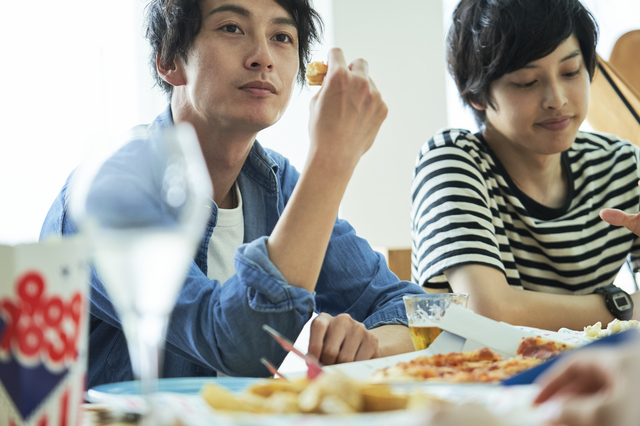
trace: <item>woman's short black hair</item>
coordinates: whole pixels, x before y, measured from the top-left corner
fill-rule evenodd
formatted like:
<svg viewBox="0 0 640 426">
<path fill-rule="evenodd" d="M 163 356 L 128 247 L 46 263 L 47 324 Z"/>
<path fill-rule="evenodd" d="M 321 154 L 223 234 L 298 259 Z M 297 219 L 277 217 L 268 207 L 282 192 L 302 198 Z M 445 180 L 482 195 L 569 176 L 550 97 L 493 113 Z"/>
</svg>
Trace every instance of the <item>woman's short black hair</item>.
<svg viewBox="0 0 640 426">
<path fill-rule="evenodd" d="M 156 83 L 170 100 L 173 90 L 173 86 L 163 80 L 157 71 L 155 56 L 159 56 L 162 65 L 169 67 L 178 55 L 185 61 L 196 36 L 201 29 L 202 15 L 199 0 L 150 0 L 146 7 L 145 22 L 145 35 L 151 46 L 151 51 L 149 64 Z M 297 27 L 298 35 L 299 69 L 298 80 L 303 84 L 305 79 L 306 65 L 311 57 L 311 46 L 320 40 L 323 29 L 323 23 L 321 17 L 313 7 L 309 0 L 273 0 L 284 8 L 292 17 Z"/>
<path fill-rule="evenodd" d="M 544 57 L 551 53 L 564 41 L 574 33 L 578 40 L 587 70 L 591 79 L 597 62 L 596 47 L 598 35 L 597 23 L 591 13 L 581 4 L 580 0 L 461 0 L 453 14 L 453 21 L 447 36 L 447 59 L 449 70 L 455 81 L 460 95 L 465 104 L 472 107 L 471 102 L 494 108 L 489 93 L 490 84 L 504 75 L 522 68 L 531 62 Z M 482 128 L 486 121 L 486 112 L 472 108 L 477 122 Z"/>
</svg>

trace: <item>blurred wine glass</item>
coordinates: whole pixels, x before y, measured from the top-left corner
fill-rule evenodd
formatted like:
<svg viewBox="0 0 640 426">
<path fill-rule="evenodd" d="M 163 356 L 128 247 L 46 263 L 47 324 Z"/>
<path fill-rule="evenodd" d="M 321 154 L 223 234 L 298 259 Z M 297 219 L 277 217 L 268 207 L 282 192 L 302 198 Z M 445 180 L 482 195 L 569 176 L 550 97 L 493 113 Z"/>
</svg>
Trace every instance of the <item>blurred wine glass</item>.
<svg viewBox="0 0 640 426">
<path fill-rule="evenodd" d="M 151 395 L 156 390 L 161 364 L 161 350 L 169 317 L 209 218 L 212 189 L 209 175 L 194 129 L 186 123 L 154 130 L 142 125 L 133 129 L 106 152 L 85 161 L 74 174 L 71 185 L 70 212 L 91 248 L 91 261 L 118 315 L 127 341 L 134 377 L 139 380 L 149 415 L 153 412 Z M 153 423 L 151 416 L 142 416 L 146 423 Z"/>
</svg>

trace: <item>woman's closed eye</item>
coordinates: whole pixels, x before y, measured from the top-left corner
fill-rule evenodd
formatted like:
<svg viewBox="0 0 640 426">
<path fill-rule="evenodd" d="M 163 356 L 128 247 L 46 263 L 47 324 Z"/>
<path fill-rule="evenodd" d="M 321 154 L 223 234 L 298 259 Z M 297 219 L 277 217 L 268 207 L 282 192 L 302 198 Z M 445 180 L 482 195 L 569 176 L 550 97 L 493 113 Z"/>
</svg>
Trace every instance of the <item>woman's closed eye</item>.
<svg viewBox="0 0 640 426">
<path fill-rule="evenodd" d="M 531 81 L 523 83 L 516 83 L 517 86 L 523 88 L 528 88 L 533 86 L 537 81 L 538 80 L 535 80 Z"/>
</svg>

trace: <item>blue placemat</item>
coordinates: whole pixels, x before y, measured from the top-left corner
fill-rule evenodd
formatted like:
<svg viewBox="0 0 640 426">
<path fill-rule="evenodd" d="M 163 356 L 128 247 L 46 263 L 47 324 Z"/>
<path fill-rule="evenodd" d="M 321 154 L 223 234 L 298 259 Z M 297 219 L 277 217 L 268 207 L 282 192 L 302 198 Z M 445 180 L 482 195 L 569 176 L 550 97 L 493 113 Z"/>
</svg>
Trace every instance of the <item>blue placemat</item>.
<svg viewBox="0 0 640 426">
<path fill-rule="evenodd" d="M 257 379 L 246 377 L 195 377 L 193 378 L 168 378 L 159 380 L 158 387 L 158 392 L 168 392 L 184 394 L 198 394 L 205 383 L 212 382 L 225 387 L 235 392 L 241 392 Z M 87 391 L 87 400 L 90 402 L 100 402 L 114 395 L 140 395 L 140 384 L 138 380 L 100 385 L 95 387 Z"/>
</svg>

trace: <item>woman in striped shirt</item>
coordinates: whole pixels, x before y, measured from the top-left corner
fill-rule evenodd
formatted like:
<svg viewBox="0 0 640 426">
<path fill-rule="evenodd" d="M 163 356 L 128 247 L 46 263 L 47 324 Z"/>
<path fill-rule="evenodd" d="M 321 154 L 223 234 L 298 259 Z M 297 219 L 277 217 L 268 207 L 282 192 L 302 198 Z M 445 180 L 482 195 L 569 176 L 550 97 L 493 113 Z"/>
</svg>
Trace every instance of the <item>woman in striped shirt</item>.
<svg viewBox="0 0 640 426">
<path fill-rule="evenodd" d="M 447 42 L 449 67 L 464 103 L 471 106 L 482 131 L 476 134 L 460 129 L 440 130 L 423 148 L 417 160 L 412 191 L 413 280 L 430 291 L 469 292 L 469 307 L 482 315 L 510 323 L 555 330 L 564 327 L 579 329 L 600 320 L 606 324 L 614 318 L 631 319 L 637 294 L 629 295 L 610 285 L 627 258 L 640 267 L 640 239 L 621 224 L 633 229 L 632 220 L 640 207 L 638 148 L 612 135 L 578 131 L 588 109 L 589 87 L 596 63 L 597 24 L 579 0 L 461 0 L 455 11 Z"/>
</svg>

